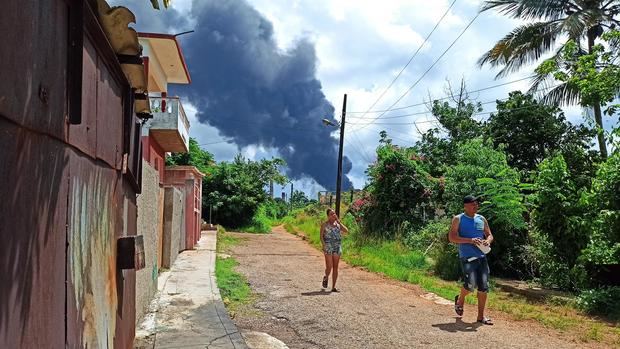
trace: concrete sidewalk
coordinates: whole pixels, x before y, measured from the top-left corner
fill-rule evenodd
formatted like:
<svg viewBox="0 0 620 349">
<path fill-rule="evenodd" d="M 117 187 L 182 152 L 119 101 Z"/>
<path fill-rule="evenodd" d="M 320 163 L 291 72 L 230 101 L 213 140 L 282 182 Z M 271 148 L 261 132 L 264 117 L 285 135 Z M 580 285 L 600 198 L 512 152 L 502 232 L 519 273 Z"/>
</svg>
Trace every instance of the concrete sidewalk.
<svg viewBox="0 0 620 349">
<path fill-rule="evenodd" d="M 228 315 L 220 296 L 215 277 L 216 241 L 216 231 L 203 232 L 201 238 L 194 250 L 181 252 L 170 271 L 161 273 L 158 280 L 159 293 L 151 305 L 151 310 L 136 332 L 135 348 L 231 348 L 236 349 L 247 348 L 245 341 Z"/>
</svg>

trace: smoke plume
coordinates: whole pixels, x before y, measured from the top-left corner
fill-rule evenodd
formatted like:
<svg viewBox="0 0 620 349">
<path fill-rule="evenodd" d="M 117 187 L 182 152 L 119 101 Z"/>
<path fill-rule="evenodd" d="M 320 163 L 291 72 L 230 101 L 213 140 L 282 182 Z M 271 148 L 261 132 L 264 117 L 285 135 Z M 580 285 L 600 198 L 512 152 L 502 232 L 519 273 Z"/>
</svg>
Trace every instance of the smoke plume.
<svg viewBox="0 0 620 349">
<path fill-rule="evenodd" d="M 306 39 L 299 39 L 293 47 L 284 52 L 277 47 L 272 24 L 246 2 L 242 0 L 210 0 L 193 2 L 193 18 L 195 22 L 195 33 L 180 37 L 192 80 L 192 85 L 175 89 L 175 93 L 188 96 L 198 110 L 198 119 L 217 128 L 223 136 L 232 138 L 238 146 L 259 145 L 276 149 L 288 165 L 290 177 L 296 179 L 310 177 L 325 188 L 333 190 L 336 184 L 337 156 L 338 141 L 329 135 L 336 130 L 322 124 L 321 119 L 325 118 L 334 121 L 334 108 L 326 99 L 316 75 L 316 56 L 314 45 Z M 343 162 L 343 173 L 348 173 L 351 168 L 351 161 L 346 157 Z M 351 183 L 345 174 L 343 178 L 343 189 L 351 188 Z"/>
</svg>

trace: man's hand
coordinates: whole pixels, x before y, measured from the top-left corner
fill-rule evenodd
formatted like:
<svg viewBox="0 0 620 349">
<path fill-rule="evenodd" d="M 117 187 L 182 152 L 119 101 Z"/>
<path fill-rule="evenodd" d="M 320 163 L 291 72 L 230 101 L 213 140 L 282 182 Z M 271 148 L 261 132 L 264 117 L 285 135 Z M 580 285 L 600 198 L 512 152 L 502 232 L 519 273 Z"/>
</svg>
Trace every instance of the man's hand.
<svg viewBox="0 0 620 349">
<path fill-rule="evenodd" d="M 485 240 L 478 238 L 473 238 L 472 240 L 472 244 L 476 245 L 485 244 Z"/>
</svg>

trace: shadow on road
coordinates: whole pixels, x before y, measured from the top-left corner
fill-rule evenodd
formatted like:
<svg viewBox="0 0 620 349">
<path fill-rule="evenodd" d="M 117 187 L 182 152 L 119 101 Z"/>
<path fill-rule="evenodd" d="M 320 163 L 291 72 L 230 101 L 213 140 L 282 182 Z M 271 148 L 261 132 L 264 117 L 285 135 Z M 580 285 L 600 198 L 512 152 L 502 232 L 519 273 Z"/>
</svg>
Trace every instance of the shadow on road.
<svg viewBox="0 0 620 349">
<path fill-rule="evenodd" d="M 320 290 L 320 291 L 302 292 L 301 295 L 304 296 L 313 296 L 330 295 L 331 293 L 331 292 L 324 290 Z"/>
<path fill-rule="evenodd" d="M 461 320 L 461 318 L 456 317 L 455 322 L 440 324 L 433 324 L 432 326 L 440 329 L 441 330 L 454 333 L 459 332 L 476 332 L 478 327 L 483 325 L 477 322 L 473 323 L 466 323 Z"/>
</svg>

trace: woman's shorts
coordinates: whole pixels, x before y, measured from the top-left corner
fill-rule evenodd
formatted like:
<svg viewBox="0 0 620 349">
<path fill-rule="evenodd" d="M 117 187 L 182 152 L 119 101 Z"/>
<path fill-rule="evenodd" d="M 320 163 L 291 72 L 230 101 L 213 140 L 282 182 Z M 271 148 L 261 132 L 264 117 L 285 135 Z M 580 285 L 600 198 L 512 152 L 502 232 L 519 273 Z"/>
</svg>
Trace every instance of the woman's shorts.
<svg viewBox="0 0 620 349">
<path fill-rule="evenodd" d="M 330 255 L 336 255 L 340 256 L 342 254 L 341 241 L 337 240 L 326 240 L 325 243 L 324 249 L 324 253 Z"/>
<path fill-rule="evenodd" d="M 476 287 L 479 292 L 488 292 L 489 286 L 489 279 L 490 271 L 486 257 L 481 257 L 469 262 L 468 262 L 466 258 L 461 258 L 461 265 L 463 273 L 463 287 L 472 293 Z"/>
</svg>

